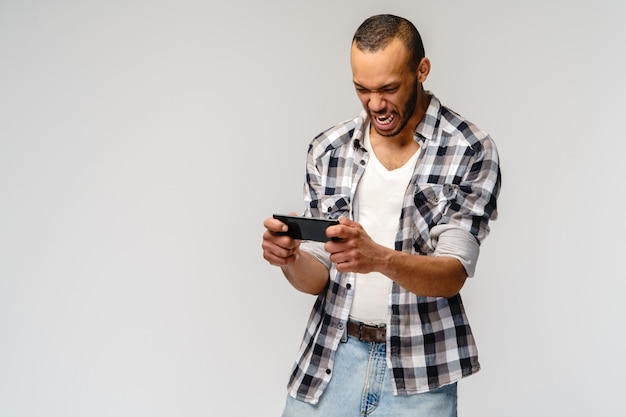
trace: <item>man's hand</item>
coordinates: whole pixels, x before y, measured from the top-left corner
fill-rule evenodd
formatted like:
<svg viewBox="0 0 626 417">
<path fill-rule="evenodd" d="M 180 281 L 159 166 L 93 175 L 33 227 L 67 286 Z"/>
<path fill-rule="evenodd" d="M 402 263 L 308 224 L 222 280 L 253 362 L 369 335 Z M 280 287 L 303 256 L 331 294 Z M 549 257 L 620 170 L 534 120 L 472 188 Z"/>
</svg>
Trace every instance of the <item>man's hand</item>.
<svg viewBox="0 0 626 417">
<path fill-rule="evenodd" d="M 262 247 L 263 249 L 263 256 L 271 265 L 278 266 L 284 266 L 295 262 L 299 246 L 301 241 L 282 234 L 288 230 L 288 226 L 279 220 L 272 218 L 267 218 L 264 222 L 264 226 L 266 230 L 263 235 Z M 296 213 L 289 213 L 294 215 Z"/>
<path fill-rule="evenodd" d="M 262 247 L 263 249 L 263 257 L 272 265 L 281 267 L 282 272 L 290 283 L 297 289 L 302 292 L 310 294 L 318 294 L 325 290 L 329 280 L 329 272 L 325 265 L 316 259 L 309 253 L 300 250 L 301 241 L 282 234 L 288 230 L 288 226 L 279 220 L 272 218 L 265 219 L 264 224 L 266 230 L 263 235 Z M 295 213 L 290 213 L 290 215 L 295 215 Z"/>
<path fill-rule="evenodd" d="M 373 241 L 360 224 L 342 217 L 339 225 L 328 227 L 327 234 L 331 239 L 325 245 L 325 250 L 331 254 L 330 258 L 340 272 L 351 272 L 362 273 L 379 272 L 388 277 L 411 292 L 421 296 L 450 297 L 458 294 L 466 279 L 465 269 L 457 259 L 450 257 L 425 256 L 405 253 L 380 245 Z"/>
<path fill-rule="evenodd" d="M 377 265 L 385 262 L 385 255 L 390 250 L 374 242 L 371 238 L 360 224 L 346 218 L 340 218 L 340 225 L 334 226 L 330 226 L 327 230 L 327 234 L 330 239 L 325 245 L 325 250 L 331 254 L 330 258 L 332 262 L 336 264 L 338 271 L 343 272 L 369 273 L 375 270 Z"/>
</svg>

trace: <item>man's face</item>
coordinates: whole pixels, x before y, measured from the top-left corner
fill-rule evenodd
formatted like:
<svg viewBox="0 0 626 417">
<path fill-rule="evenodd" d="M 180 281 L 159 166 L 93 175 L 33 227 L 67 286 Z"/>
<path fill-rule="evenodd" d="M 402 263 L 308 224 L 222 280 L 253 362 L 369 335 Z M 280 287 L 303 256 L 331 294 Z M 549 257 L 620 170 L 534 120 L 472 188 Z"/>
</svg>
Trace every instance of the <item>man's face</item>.
<svg viewBox="0 0 626 417">
<path fill-rule="evenodd" d="M 418 85 L 417 72 L 410 69 L 408 50 L 399 39 L 394 39 L 387 47 L 382 50 L 374 52 L 362 52 L 353 44 L 351 51 L 351 63 L 354 83 L 358 97 L 370 118 L 371 124 L 380 136 L 391 137 L 398 135 L 406 128 L 407 124 L 414 115 L 418 96 Z"/>
</svg>

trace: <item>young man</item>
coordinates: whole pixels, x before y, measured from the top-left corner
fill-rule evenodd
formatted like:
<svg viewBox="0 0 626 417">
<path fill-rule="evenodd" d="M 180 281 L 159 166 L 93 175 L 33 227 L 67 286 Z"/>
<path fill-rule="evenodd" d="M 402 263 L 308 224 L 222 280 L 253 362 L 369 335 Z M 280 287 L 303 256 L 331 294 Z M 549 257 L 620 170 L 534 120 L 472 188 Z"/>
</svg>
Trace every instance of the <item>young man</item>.
<svg viewBox="0 0 626 417">
<path fill-rule="evenodd" d="M 488 221 L 496 219 L 496 202 L 500 186 L 500 172 L 496 146 L 485 132 L 441 104 L 437 98 L 423 87 L 431 69 L 418 31 L 408 20 L 392 15 L 376 15 L 365 20 L 355 33 L 350 54 L 354 86 L 364 109 L 359 116 L 323 132 L 310 143 L 307 160 L 305 191 L 305 216 L 339 219 L 341 224 L 327 228 L 328 243 L 295 240 L 282 234 L 288 227 L 275 218 L 264 221 L 263 256 L 270 264 L 278 266 L 295 289 L 317 296 L 289 383 L 287 400 L 283 416 L 365 416 L 376 410 L 376 416 L 457 416 L 456 381 L 479 370 L 476 347 L 459 293 L 467 277 L 473 277 L 481 243 L 489 232 Z"/>
</svg>

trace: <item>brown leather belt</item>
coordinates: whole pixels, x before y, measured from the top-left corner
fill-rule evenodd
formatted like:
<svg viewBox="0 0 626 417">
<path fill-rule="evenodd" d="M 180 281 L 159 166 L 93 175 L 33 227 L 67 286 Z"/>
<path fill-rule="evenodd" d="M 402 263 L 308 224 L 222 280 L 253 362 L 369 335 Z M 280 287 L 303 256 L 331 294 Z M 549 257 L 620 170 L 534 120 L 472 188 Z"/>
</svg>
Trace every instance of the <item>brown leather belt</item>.
<svg viewBox="0 0 626 417">
<path fill-rule="evenodd" d="M 386 330 L 385 325 L 370 325 L 360 322 L 349 320 L 347 327 L 347 331 L 348 335 L 358 338 L 359 340 L 367 342 L 382 343 L 386 342 Z"/>
</svg>

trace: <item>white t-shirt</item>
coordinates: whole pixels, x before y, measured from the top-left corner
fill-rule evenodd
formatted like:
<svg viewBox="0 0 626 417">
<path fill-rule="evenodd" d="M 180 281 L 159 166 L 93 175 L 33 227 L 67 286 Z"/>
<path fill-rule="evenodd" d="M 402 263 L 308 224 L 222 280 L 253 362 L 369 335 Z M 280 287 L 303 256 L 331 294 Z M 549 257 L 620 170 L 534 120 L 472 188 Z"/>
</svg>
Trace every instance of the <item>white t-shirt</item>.
<svg viewBox="0 0 626 417">
<path fill-rule="evenodd" d="M 386 169 L 377 158 L 371 146 L 368 126 L 365 130 L 364 145 L 370 155 L 369 163 L 359 183 L 355 198 L 358 203 L 358 221 L 373 240 L 382 245 L 393 249 L 399 225 L 399 220 L 404 196 L 413 173 L 419 150 L 401 167 L 390 171 Z M 350 313 L 352 319 L 367 323 L 387 323 L 389 314 L 389 303 L 392 281 L 384 275 L 376 272 L 365 274 L 356 274 L 355 291 Z"/>
</svg>

